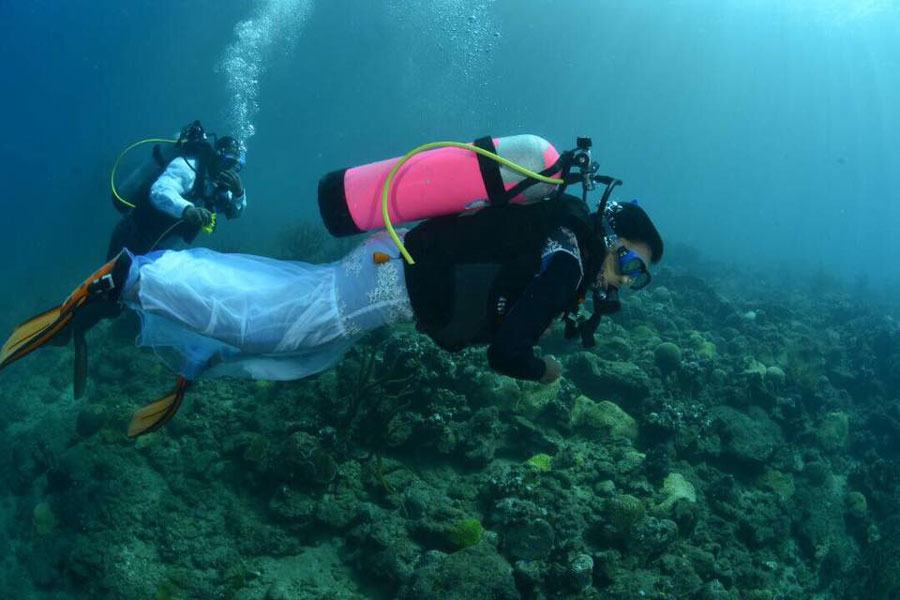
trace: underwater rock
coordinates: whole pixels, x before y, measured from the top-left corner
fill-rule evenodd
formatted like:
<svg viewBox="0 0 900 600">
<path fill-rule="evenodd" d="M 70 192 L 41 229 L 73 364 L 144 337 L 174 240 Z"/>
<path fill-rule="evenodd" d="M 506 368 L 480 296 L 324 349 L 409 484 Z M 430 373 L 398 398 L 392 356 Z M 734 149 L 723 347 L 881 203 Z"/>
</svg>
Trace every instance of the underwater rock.
<svg viewBox="0 0 900 600">
<path fill-rule="evenodd" d="M 632 348 L 627 339 L 619 336 L 614 336 L 609 338 L 605 338 L 600 341 L 595 349 L 595 353 L 603 358 L 611 360 L 627 360 L 631 358 L 633 353 Z"/>
<path fill-rule="evenodd" d="M 334 494 L 329 493 L 323 495 L 316 505 L 315 514 L 316 519 L 324 525 L 339 530 L 345 529 L 351 525 L 357 516 L 359 499 L 351 490 L 342 490 Z"/>
<path fill-rule="evenodd" d="M 514 576 L 518 590 L 522 596 L 527 597 L 537 596 L 540 592 L 538 590 L 546 575 L 548 569 L 546 561 L 541 561 L 519 560 L 514 563 Z"/>
<path fill-rule="evenodd" d="M 538 453 L 526 460 L 523 464 L 526 467 L 532 469 L 536 472 L 541 473 L 548 473 L 552 471 L 552 457 L 544 453 Z"/>
<path fill-rule="evenodd" d="M 269 503 L 269 508 L 272 514 L 286 521 L 296 524 L 306 524 L 310 522 L 316 510 L 316 501 L 308 495 L 294 490 L 286 486 L 282 486 L 279 490 L 275 492 Z"/>
<path fill-rule="evenodd" d="M 698 600 L 733 600 L 737 597 L 730 593 L 719 580 L 714 579 L 703 586 L 698 596 Z"/>
<path fill-rule="evenodd" d="M 575 399 L 575 404 L 571 414 L 571 424 L 575 427 L 579 427 L 614 437 L 623 437 L 634 441 L 638 436 L 638 427 L 637 422 L 616 404 L 606 400 L 597 403 L 586 396 L 582 395 Z"/>
<path fill-rule="evenodd" d="M 466 548 L 478 544 L 481 540 L 484 530 L 483 526 L 477 518 L 469 517 L 455 522 L 448 532 L 448 539 L 457 549 Z"/>
<path fill-rule="evenodd" d="M 57 523 L 56 517 L 48 502 L 41 502 L 34 506 L 32 517 L 32 522 L 35 533 L 40 536 L 46 536 L 52 533 L 56 527 Z"/>
<path fill-rule="evenodd" d="M 575 590 L 580 591 L 587 589 L 592 585 L 592 579 L 594 564 L 592 557 L 586 554 L 578 554 L 570 563 L 568 571 L 569 579 Z"/>
<path fill-rule="evenodd" d="M 816 426 L 814 434 L 816 439 L 823 450 L 830 451 L 835 451 L 840 450 L 846 447 L 849 436 L 849 417 L 846 413 L 838 411 L 834 411 L 828 413 L 821 418 Z"/>
<path fill-rule="evenodd" d="M 504 409 L 511 410 L 520 406 L 529 392 L 523 392 L 516 380 L 511 378 L 502 376 L 490 371 L 479 371 L 475 377 L 473 396 L 473 406 L 496 406 Z M 539 395 L 528 399 L 529 402 L 533 401 L 538 405 L 542 399 Z M 548 387 L 534 384 L 535 388 L 539 387 Z"/>
<path fill-rule="evenodd" d="M 707 339 L 704 335 L 697 331 L 691 331 L 688 335 L 688 346 L 698 358 L 703 359 L 714 360 L 717 355 L 716 345 Z"/>
<path fill-rule="evenodd" d="M 567 375 L 583 393 L 590 397 L 614 397 L 621 400 L 626 404 L 635 405 L 650 394 L 651 384 L 647 374 L 638 366 L 630 362 L 612 361 L 605 360 L 589 352 L 579 351 L 565 362 Z"/>
<path fill-rule="evenodd" d="M 517 398 L 517 403 L 512 407 L 514 411 L 519 413 L 530 419 L 535 419 L 543 412 L 547 405 L 556 399 L 560 389 L 560 380 L 558 380 L 550 385 L 531 382 L 524 382 L 522 385 L 521 395 Z"/>
<path fill-rule="evenodd" d="M 290 435 L 280 446 L 276 454 L 278 459 L 274 463 L 272 471 L 276 479 L 304 486 L 322 486 L 331 482 L 337 476 L 337 466 L 333 458 L 322 448 L 318 439 L 302 430 Z M 251 460 L 259 452 L 264 453 L 268 451 L 260 443 L 258 448 L 252 444 L 247 450 Z"/>
<path fill-rule="evenodd" d="M 502 525 L 507 525 L 539 516 L 545 513 L 532 501 L 514 497 L 500 498 L 495 504 L 492 516 L 492 522 Z"/>
<path fill-rule="evenodd" d="M 24 562 L 31 580 L 36 587 L 50 591 L 59 586 L 61 577 L 58 561 L 54 547 L 43 542 L 35 545 L 31 552 L 23 556 Z M 0 588 L 0 592 L 4 592 L 2 597 L 11 598 L 34 598 L 38 596 L 30 594 L 26 596 L 8 595 L 8 591 Z M 0 585 L 4 580 L 0 578 Z"/>
<path fill-rule="evenodd" d="M 812 486 L 818 486 L 826 484 L 831 478 L 831 470 L 828 464 L 823 461 L 812 461 L 805 464 L 803 470 L 804 475 Z"/>
<path fill-rule="evenodd" d="M 454 424 L 454 430 L 457 441 L 457 451 L 463 450 L 463 456 L 475 465 L 484 466 L 492 460 L 497 449 L 499 439 L 504 429 L 503 421 L 499 416 L 499 409 L 494 406 L 479 409 L 469 420 Z"/>
<path fill-rule="evenodd" d="M 765 378 L 767 374 L 767 367 L 762 363 L 749 356 L 744 359 L 744 368 L 741 374 L 753 380 L 761 380 Z"/>
<path fill-rule="evenodd" d="M 694 486 L 682 475 L 678 473 L 671 473 L 665 478 L 661 492 L 664 497 L 663 501 L 656 507 L 659 512 L 669 512 L 677 501 L 682 500 L 691 503 L 696 503 L 696 492 Z"/>
<path fill-rule="evenodd" d="M 795 494 L 795 485 L 793 477 L 790 473 L 786 473 L 773 469 L 767 469 L 764 473 L 757 478 L 757 485 L 777 495 L 780 499 L 788 500 Z"/>
<path fill-rule="evenodd" d="M 240 457 L 243 469 L 262 470 L 265 466 L 270 446 L 269 437 L 255 432 L 241 432 L 241 433 L 226 441 L 225 452 L 229 454 L 235 454 Z"/>
<path fill-rule="evenodd" d="M 679 369 L 681 365 L 682 355 L 681 349 L 675 344 L 670 342 L 663 342 L 656 347 L 654 351 L 654 356 L 655 364 L 664 375 L 675 371 Z"/>
<path fill-rule="evenodd" d="M 786 373 L 779 367 L 774 365 L 767 367 L 764 379 L 777 388 L 784 386 L 786 379 Z"/>
<path fill-rule="evenodd" d="M 855 519 L 862 519 L 866 517 L 868 511 L 866 498 L 862 493 L 855 491 L 851 491 L 846 495 L 845 504 L 847 515 Z"/>
<path fill-rule="evenodd" d="M 828 569 L 824 572 L 820 573 L 820 577 L 831 578 L 849 569 L 856 553 L 851 550 L 855 542 L 847 535 L 845 519 L 846 497 L 843 489 L 844 483 L 842 479 L 837 477 L 827 477 L 825 481 L 817 487 L 803 486 L 797 489 L 794 499 L 797 510 L 794 516 L 796 523 L 794 527 L 800 541 L 808 550 L 817 568 L 828 565 Z"/>
<path fill-rule="evenodd" d="M 417 568 L 408 582 L 403 587 L 398 595 L 401 600 L 433 600 L 439 598 L 443 600 L 518 600 L 520 596 L 516 588 L 512 566 L 488 544 L 482 543 L 445 556 L 442 559 Z"/>
<path fill-rule="evenodd" d="M 757 407 L 750 408 L 746 414 L 728 406 L 718 406 L 712 410 L 719 422 L 724 443 L 723 451 L 734 458 L 753 463 L 763 463 L 771 457 L 777 447 L 783 444 L 783 440 L 780 428 L 766 413 Z"/>
<path fill-rule="evenodd" d="M 649 515 L 635 525 L 627 539 L 628 545 L 633 551 L 646 556 L 656 556 L 663 553 L 676 539 L 678 535 L 678 529 L 676 523 L 667 519 L 658 519 Z"/>
<path fill-rule="evenodd" d="M 636 337 L 643 338 L 651 338 L 656 336 L 656 332 L 645 324 L 641 323 L 634 327 L 631 331 L 632 335 Z"/>
<path fill-rule="evenodd" d="M 290 600 L 290 593 L 287 585 L 282 582 L 274 582 L 268 589 L 266 593 L 265 600 Z"/>
<path fill-rule="evenodd" d="M 542 518 L 538 518 L 511 524 L 507 529 L 503 537 L 503 549 L 506 555 L 513 560 L 541 560 L 548 557 L 555 542 L 555 534 L 550 524 Z"/>
<path fill-rule="evenodd" d="M 65 491 L 71 487 L 87 483 L 92 480 L 91 472 L 94 461 L 87 448 L 83 445 L 77 445 L 67 449 L 59 458 L 53 458 L 56 462 L 47 473 L 48 490 L 55 492 Z"/>
<path fill-rule="evenodd" d="M 89 404 L 80 410 L 76 421 L 76 431 L 82 437 L 86 438 L 93 435 L 102 429 L 107 419 L 107 411 L 103 405 L 95 404 Z"/>
<path fill-rule="evenodd" d="M 366 560 L 365 570 L 370 573 L 376 578 L 389 581 L 395 584 L 401 584 L 410 580 L 421 555 L 421 547 L 408 540 L 403 539 L 396 542 L 387 547 L 368 556 Z"/>
<path fill-rule="evenodd" d="M 631 447 L 626 447 L 619 457 L 615 460 L 615 472 L 621 477 L 631 473 L 640 467 L 644 463 L 646 456 Z"/>
<path fill-rule="evenodd" d="M 435 492 L 419 481 L 415 481 L 404 491 L 404 503 L 406 511 L 410 518 L 417 519 L 427 514 L 429 507 L 435 503 Z"/>
<path fill-rule="evenodd" d="M 604 511 L 609 522 L 613 527 L 620 531 L 627 531 L 644 517 L 645 509 L 643 502 L 639 499 L 633 496 L 625 494 L 613 496 L 607 499 L 604 505 Z"/>
</svg>

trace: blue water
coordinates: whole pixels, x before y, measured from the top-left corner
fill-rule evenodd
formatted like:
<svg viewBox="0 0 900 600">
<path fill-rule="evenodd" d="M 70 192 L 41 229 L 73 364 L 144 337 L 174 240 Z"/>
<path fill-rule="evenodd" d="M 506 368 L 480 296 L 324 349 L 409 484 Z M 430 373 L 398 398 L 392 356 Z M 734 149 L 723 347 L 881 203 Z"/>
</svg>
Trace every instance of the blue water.
<svg viewBox="0 0 900 600">
<path fill-rule="evenodd" d="M 668 239 L 694 245 L 707 254 L 795 274 L 811 269 L 897 281 L 891 259 L 900 249 L 890 234 L 898 220 L 898 155 L 890 133 L 898 130 L 900 103 L 900 13 L 887 2 L 636 2 L 614 8 L 585 0 L 561 2 L 384 2 L 295 0 L 259 2 L 101 2 L 92 3 L 2 3 L 2 138 L 0 151 L 7 235 L 0 240 L 4 277 L 14 289 L 34 286 L 34 268 L 48 269 L 53 276 L 82 271 L 97 262 L 116 217 L 109 207 L 106 178 L 111 162 L 123 145 L 149 135 L 169 135 L 196 117 L 216 132 L 252 130 L 245 177 L 252 203 L 244 218 L 220 229 L 219 242 L 261 251 L 286 219 L 317 218 L 314 197 L 317 178 L 327 170 L 395 155 L 423 141 L 535 132 L 566 148 L 576 135 L 592 134 L 603 170 L 626 180 L 623 196 L 640 198 Z M 244 60 L 243 72 L 228 57 Z"/>
<path fill-rule="evenodd" d="M 419 144 L 440 139 L 467 141 L 483 135 L 539 134 L 561 149 L 572 147 L 576 136 L 591 135 L 601 171 L 625 180 L 618 199 L 637 198 L 654 219 L 677 260 L 678 248 L 693 247 L 707 259 L 750 268 L 774 284 L 827 274 L 832 286 L 891 300 L 900 288 L 900 154 L 895 139 L 900 126 L 900 7 L 889 0 L 639 0 L 615 3 L 592 0 L 147 0 L 0 1 L 0 203 L 4 236 L 0 238 L 0 331 L 57 301 L 104 258 L 109 234 L 118 218 L 109 200 L 109 169 L 122 148 L 140 138 L 173 135 L 184 124 L 199 118 L 210 131 L 241 137 L 248 150 L 244 179 L 250 203 L 241 219 L 221 224 L 208 246 L 277 255 L 280 234 L 293 223 L 317 220 L 316 184 L 330 170 L 396 156 Z"/>
</svg>

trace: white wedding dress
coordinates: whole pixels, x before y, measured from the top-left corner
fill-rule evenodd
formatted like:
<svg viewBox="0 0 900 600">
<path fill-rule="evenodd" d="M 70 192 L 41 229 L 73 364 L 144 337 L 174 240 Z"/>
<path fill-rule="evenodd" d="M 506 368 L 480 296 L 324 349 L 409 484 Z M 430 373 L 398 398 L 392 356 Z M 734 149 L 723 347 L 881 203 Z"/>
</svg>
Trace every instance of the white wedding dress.
<svg viewBox="0 0 900 600">
<path fill-rule="evenodd" d="M 318 265 L 240 254 L 225 254 L 202 248 L 134 256 L 122 297 L 128 307 L 139 313 L 142 325 L 137 344 L 153 348 L 170 368 L 191 380 L 200 376 L 233 376 L 277 380 L 299 379 L 333 366 L 353 343 L 373 329 L 413 317 L 406 289 L 402 259 L 388 235 L 381 231 L 367 239 L 348 256 L 334 263 Z M 388 254 L 392 259 L 378 265 L 372 258 L 376 250 Z"/>
</svg>

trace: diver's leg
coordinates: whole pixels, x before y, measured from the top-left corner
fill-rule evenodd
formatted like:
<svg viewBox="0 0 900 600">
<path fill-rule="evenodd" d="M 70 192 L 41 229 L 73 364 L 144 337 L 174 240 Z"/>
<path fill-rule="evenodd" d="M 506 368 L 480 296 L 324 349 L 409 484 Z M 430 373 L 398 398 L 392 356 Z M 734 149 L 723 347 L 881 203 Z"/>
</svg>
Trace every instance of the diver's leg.
<svg viewBox="0 0 900 600">
<path fill-rule="evenodd" d="M 67 297 L 63 303 L 24 322 L 14 330 L 0 350 L 0 369 L 1 369 L 61 335 L 65 335 L 74 318 L 87 307 L 100 303 L 118 303 L 121 288 L 128 274 L 131 264 L 131 257 L 126 251 L 109 261 L 89 277 Z"/>
<path fill-rule="evenodd" d="M 136 229 L 133 217 L 130 214 L 121 218 L 116 225 L 110 237 L 107 254 L 107 261 L 116 257 L 126 247 L 134 251 L 140 251 L 137 247 Z"/>
</svg>

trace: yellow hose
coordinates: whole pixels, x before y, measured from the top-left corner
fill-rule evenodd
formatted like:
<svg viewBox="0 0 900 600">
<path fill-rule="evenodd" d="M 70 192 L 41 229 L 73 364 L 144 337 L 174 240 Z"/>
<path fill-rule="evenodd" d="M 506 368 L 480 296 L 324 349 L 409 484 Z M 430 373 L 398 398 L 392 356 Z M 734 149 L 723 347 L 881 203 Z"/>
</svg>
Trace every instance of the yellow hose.
<svg viewBox="0 0 900 600">
<path fill-rule="evenodd" d="M 134 204 L 123 198 L 118 193 L 115 183 L 115 175 L 119 164 L 122 159 L 129 151 L 138 146 L 147 143 L 178 143 L 177 139 L 153 138 L 148 138 L 134 143 L 124 149 L 118 156 L 113 165 L 110 176 L 110 186 L 113 194 L 116 199 L 123 204 L 131 208 L 135 208 Z"/>
<path fill-rule="evenodd" d="M 439 141 L 422 145 L 410 151 L 395 163 L 385 179 L 382 191 L 382 215 L 386 230 L 397 247 L 399 251 L 408 264 L 413 265 L 415 262 L 396 233 L 390 220 L 388 209 L 388 200 L 391 183 L 396 173 L 403 164 L 413 156 L 421 152 L 436 148 L 447 147 L 455 147 L 471 151 L 491 159 L 529 178 L 535 179 L 541 182 L 557 185 L 564 184 L 562 179 L 547 177 L 526 168 L 496 154 L 470 144 L 450 141 Z"/>
</svg>

